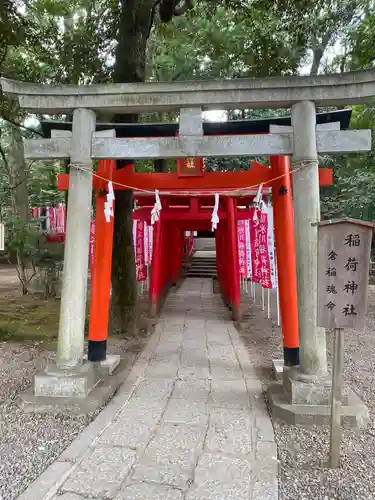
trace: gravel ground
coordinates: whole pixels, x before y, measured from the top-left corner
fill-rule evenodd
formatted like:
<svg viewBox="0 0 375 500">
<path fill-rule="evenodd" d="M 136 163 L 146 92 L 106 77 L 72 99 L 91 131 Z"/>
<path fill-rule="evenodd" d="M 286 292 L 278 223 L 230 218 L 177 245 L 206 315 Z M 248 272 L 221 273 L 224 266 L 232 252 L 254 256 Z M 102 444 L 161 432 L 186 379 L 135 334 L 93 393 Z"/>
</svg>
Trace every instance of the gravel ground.
<svg viewBox="0 0 375 500">
<path fill-rule="evenodd" d="M 54 359 L 54 352 L 43 350 L 36 344 L 30 345 L 0 342 L 0 500 L 13 500 L 53 462 L 62 452 L 99 412 L 81 415 L 25 413 L 17 404 L 16 399 L 19 393 L 27 388 L 32 382 L 33 375 L 44 368 L 49 360 Z M 139 340 L 111 339 L 108 351 L 113 354 L 122 354 L 127 351 L 134 353 L 138 353 L 146 341 L 146 336 L 142 335 Z"/>
<path fill-rule="evenodd" d="M 325 500 L 329 499 L 352 500 L 368 500 L 375 499 L 375 341 L 374 337 L 375 325 L 375 287 L 370 285 L 370 295 L 367 328 L 362 331 L 345 331 L 345 380 L 367 405 L 370 413 L 370 422 L 366 428 L 359 430 L 344 430 L 341 452 L 342 461 L 340 470 L 327 469 L 329 433 L 329 428 L 293 426 L 275 423 L 275 429 L 280 465 L 280 500 Z M 247 341 L 249 353 L 256 364 L 258 373 L 265 385 L 271 381 L 271 359 L 282 357 L 281 332 L 264 314 L 259 307 L 250 306 L 248 320 L 244 326 L 243 336 Z M 331 363 L 331 335 L 328 331 L 327 338 L 328 362 Z"/>
<path fill-rule="evenodd" d="M 10 343 L 0 342 L 0 494 L 0 500 L 13 500 L 51 464 L 99 412 L 81 415 L 25 413 L 17 404 L 16 399 L 19 393 L 29 387 L 32 382 L 33 375 L 44 368 L 49 360 L 54 359 L 54 352 L 43 350 L 38 343 L 31 344 Z M 143 333 L 138 340 L 130 340 L 117 338 L 110 339 L 109 352 L 115 354 L 122 354 L 127 351 L 134 353 L 138 353 L 146 341 L 146 337 Z"/>
<path fill-rule="evenodd" d="M 44 367 L 50 354 L 46 351 L 39 351 L 37 347 L 17 344 L 0 343 L 0 350 L 0 500 L 12 500 L 50 464 L 62 452 L 93 417 L 55 415 L 33 414 L 24 413 L 16 404 L 15 399 L 19 392 L 27 388 L 30 384 L 34 373 Z"/>
<path fill-rule="evenodd" d="M 19 393 L 31 385 L 34 374 L 44 369 L 48 361 L 54 358 L 55 342 L 48 341 L 44 346 L 39 342 L 20 343 L 0 342 L 0 500 L 13 500 L 52 463 L 97 414 L 79 415 L 26 413 L 17 405 L 16 400 Z M 19 290 L 19 282 L 13 266 L 0 265 L 0 294 L 1 298 L 18 296 Z M 134 353 L 138 352 L 144 344 L 146 336 L 143 329 L 147 325 L 143 322 L 139 325 L 142 331 L 139 340 L 115 338 L 110 338 L 108 351 L 113 354 L 121 354 L 127 351 Z M 147 300 L 140 300 L 141 312 L 145 309 L 147 304 Z"/>
</svg>

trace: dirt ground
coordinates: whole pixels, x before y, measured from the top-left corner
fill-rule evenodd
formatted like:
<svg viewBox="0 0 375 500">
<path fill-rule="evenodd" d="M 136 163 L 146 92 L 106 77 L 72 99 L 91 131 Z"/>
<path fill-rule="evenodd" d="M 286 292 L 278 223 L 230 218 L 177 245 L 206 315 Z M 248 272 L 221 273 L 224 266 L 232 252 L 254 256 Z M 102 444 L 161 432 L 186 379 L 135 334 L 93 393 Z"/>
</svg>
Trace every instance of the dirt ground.
<svg viewBox="0 0 375 500">
<path fill-rule="evenodd" d="M 49 342 L 56 339 L 57 331 L 59 308 L 59 300 L 52 299 L 46 300 L 39 296 L 35 295 L 29 295 L 21 296 L 20 291 L 20 284 L 15 269 L 10 266 L 1 265 L 0 268 L 0 341 L 40 341 Z"/>
</svg>

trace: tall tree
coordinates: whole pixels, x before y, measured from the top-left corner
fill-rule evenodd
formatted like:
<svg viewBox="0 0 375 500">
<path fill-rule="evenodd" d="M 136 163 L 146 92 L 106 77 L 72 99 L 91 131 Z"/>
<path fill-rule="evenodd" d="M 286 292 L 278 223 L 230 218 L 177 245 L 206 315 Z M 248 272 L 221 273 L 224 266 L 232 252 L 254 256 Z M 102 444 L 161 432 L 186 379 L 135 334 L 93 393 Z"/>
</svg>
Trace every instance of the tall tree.
<svg viewBox="0 0 375 500">
<path fill-rule="evenodd" d="M 121 0 L 118 18 L 118 35 L 113 76 L 115 83 L 144 82 L 146 78 L 146 56 L 147 42 L 157 14 L 162 22 L 168 22 L 175 16 L 181 15 L 193 6 L 193 0 L 186 0 L 182 2 L 178 0 Z M 113 256 L 111 320 L 111 329 L 113 333 L 124 333 L 130 330 L 132 331 L 137 319 L 136 304 L 137 299 L 133 244 L 132 243 L 132 214 L 133 202 L 132 191 L 118 191 L 116 196 Z M 132 122 L 138 121 L 138 115 L 115 115 L 115 122 Z M 129 159 L 118 162 L 118 168 L 123 168 L 133 160 Z"/>
<path fill-rule="evenodd" d="M 311 4 L 309 0 L 218 0 L 214 2 L 206 0 L 119 0 L 117 16 L 117 44 L 113 80 L 121 83 L 146 81 L 146 50 L 151 31 L 156 20 L 169 24 L 173 19 L 193 10 L 196 5 L 204 9 L 206 19 L 210 19 L 219 12 L 225 18 L 225 11 L 220 10 L 223 6 L 231 10 L 234 19 L 225 19 L 226 26 L 231 29 L 234 40 L 229 55 L 223 48 L 224 39 L 220 40 L 221 25 L 207 22 L 202 31 L 195 33 L 191 29 L 190 38 L 206 37 L 211 42 L 204 45 L 209 52 L 208 56 L 198 59 L 194 66 L 197 75 L 201 75 L 207 61 L 211 67 L 216 65 L 219 60 L 213 48 L 218 47 L 225 63 L 221 76 L 228 75 L 225 65 L 229 64 L 233 69 L 231 76 L 262 75 L 281 74 L 287 65 L 292 72 L 296 71 L 296 64 L 290 64 L 289 60 L 299 61 L 302 56 L 301 51 L 305 50 L 308 25 L 308 14 Z M 111 320 L 113 332 L 126 333 L 135 318 L 136 295 L 134 259 L 132 241 L 132 224 L 131 213 L 133 205 L 131 192 L 121 191 L 116 198 L 113 260 Z M 230 53 L 234 54 L 235 44 L 242 45 L 245 53 L 248 45 L 244 39 L 244 32 L 239 24 L 247 17 L 252 21 L 248 31 L 249 39 L 255 29 L 252 59 L 247 61 L 247 68 L 243 72 L 243 63 L 236 64 L 235 56 L 230 60 Z M 139 118 L 134 115 L 117 115 L 114 121 L 133 122 Z M 273 43 L 274 35 L 270 26 L 277 30 L 283 30 L 284 40 L 280 38 L 277 46 Z M 168 77 L 174 79 L 187 75 L 184 66 L 176 68 L 175 74 Z M 160 67 L 154 69 L 155 78 L 165 78 L 165 70 Z M 132 160 L 128 159 L 118 163 L 118 168 L 122 168 Z M 324 0 L 317 0 L 316 5 L 321 4 Z M 173 47 L 173 35 L 169 41 Z M 239 32 L 240 36 L 236 41 L 235 37 Z M 256 16 L 261 14 L 261 22 Z M 243 16 L 241 21 L 239 15 L 240 11 Z M 255 65 L 259 71 L 252 70 Z M 272 50 L 267 50 L 270 45 Z"/>
</svg>

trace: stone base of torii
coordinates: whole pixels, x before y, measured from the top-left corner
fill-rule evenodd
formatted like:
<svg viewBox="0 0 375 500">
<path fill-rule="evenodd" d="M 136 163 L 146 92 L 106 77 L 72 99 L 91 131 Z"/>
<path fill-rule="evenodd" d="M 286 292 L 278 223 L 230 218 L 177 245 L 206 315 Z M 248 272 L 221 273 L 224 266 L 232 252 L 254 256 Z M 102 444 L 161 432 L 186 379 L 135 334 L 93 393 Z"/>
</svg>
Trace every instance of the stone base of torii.
<svg viewBox="0 0 375 500">
<path fill-rule="evenodd" d="M 284 384 L 277 386 L 279 393 L 270 392 L 275 415 L 284 418 L 286 412 L 295 412 L 295 407 L 301 404 L 314 423 L 314 416 L 326 414 L 327 370 L 325 331 L 317 326 L 317 227 L 313 225 L 320 220 L 318 153 L 329 154 L 367 151 L 371 149 L 371 131 L 355 130 L 319 129 L 316 125 L 316 106 L 339 106 L 370 101 L 375 94 L 375 69 L 363 72 L 313 77 L 296 77 L 207 82 L 143 84 L 96 85 L 79 87 L 25 84 L 1 79 L 3 92 L 17 96 L 21 108 L 40 114 L 73 113 L 72 137 L 55 137 L 51 139 L 25 141 L 25 156 L 35 159 L 70 159 L 69 198 L 63 284 L 56 365 L 37 377 L 34 393 L 45 401 L 50 398 L 69 396 L 78 400 L 88 394 L 99 376 L 95 365 L 83 362 L 84 332 L 87 286 L 92 179 L 90 175 L 94 160 L 107 159 L 115 160 L 124 158 L 143 159 L 227 156 L 292 156 L 298 299 L 299 349 L 300 363 L 298 367 L 284 370 Z M 292 108 L 291 127 L 279 127 L 268 134 L 254 135 L 203 136 L 202 109 L 223 108 L 227 109 L 276 108 Z M 139 113 L 158 110 L 167 111 L 180 111 L 179 137 L 164 137 L 116 139 L 96 133 L 96 112 L 121 113 Z M 349 408 L 348 412 L 358 424 L 364 421 L 363 405 Z"/>
</svg>

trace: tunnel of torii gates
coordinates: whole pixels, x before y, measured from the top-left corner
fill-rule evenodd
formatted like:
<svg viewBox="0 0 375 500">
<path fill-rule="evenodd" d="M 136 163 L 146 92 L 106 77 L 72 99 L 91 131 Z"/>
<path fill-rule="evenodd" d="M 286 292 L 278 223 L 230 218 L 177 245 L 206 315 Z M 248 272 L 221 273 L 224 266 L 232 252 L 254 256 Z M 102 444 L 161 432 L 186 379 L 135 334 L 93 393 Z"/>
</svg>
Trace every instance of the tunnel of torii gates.
<svg viewBox="0 0 375 500">
<path fill-rule="evenodd" d="M 149 295 L 150 312 L 155 316 L 169 287 L 179 280 L 182 268 L 185 231 L 211 231 L 211 219 L 215 193 L 233 189 L 236 194 L 220 197 L 218 226 L 215 232 L 217 273 L 224 301 L 230 307 L 234 321 L 241 318 L 240 278 L 238 252 L 237 221 L 252 218 L 250 208 L 258 186 L 264 185 L 264 192 L 271 192 L 274 212 L 274 224 L 281 320 L 285 366 L 295 366 L 299 364 L 299 338 L 295 240 L 292 189 L 289 156 L 272 156 L 269 167 L 252 161 L 249 170 L 240 172 L 204 172 L 204 158 L 177 160 L 177 173 L 136 173 L 132 163 L 116 171 L 116 160 L 99 160 L 97 176 L 93 178 L 93 189 L 97 192 L 96 201 L 95 255 L 92 276 L 89 333 L 88 338 L 88 360 L 101 361 L 106 358 L 106 349 L 110 300 L 113 233 L 114 220 L 106 221 L 104 210 L 107 194 L 107 183 L 103 178 L 112 180 L 114 190 L 125 189 L 121 184 L 134 187 L 137 208 L 133 213 L 133 220 L 141 220 L 151 225 L 151 213 L 156 197 L 141 192 L 159 190 L 162 207 L 159 221 L 155 221 L 153 235 L 153 249 Z M 346 126 L 350 118 L 350 110 L 319 115 L 322 123 L 327 123 L 331 120 L 340 120 Z M 319 186 L 332 186 L 332 169 L 319 168 Z M 247 129 L 259 134 L 270 120 L 248 122 Z M 59 190 L 68 190 L 70 176 L 61 173 L 58 178 Z M 165 128 L 155 125 L 148 130 L 152 133 L 165 132 Z M 47 134 L 52 122 L 43 122 L 44 130 Z M 276 119 L 274 123 L 282 125 L 285 120 Z M 215 133 L 218 124 L 210 124 Z M 134 127 L 130 133 L 137 132 Z"/>
</svg>

